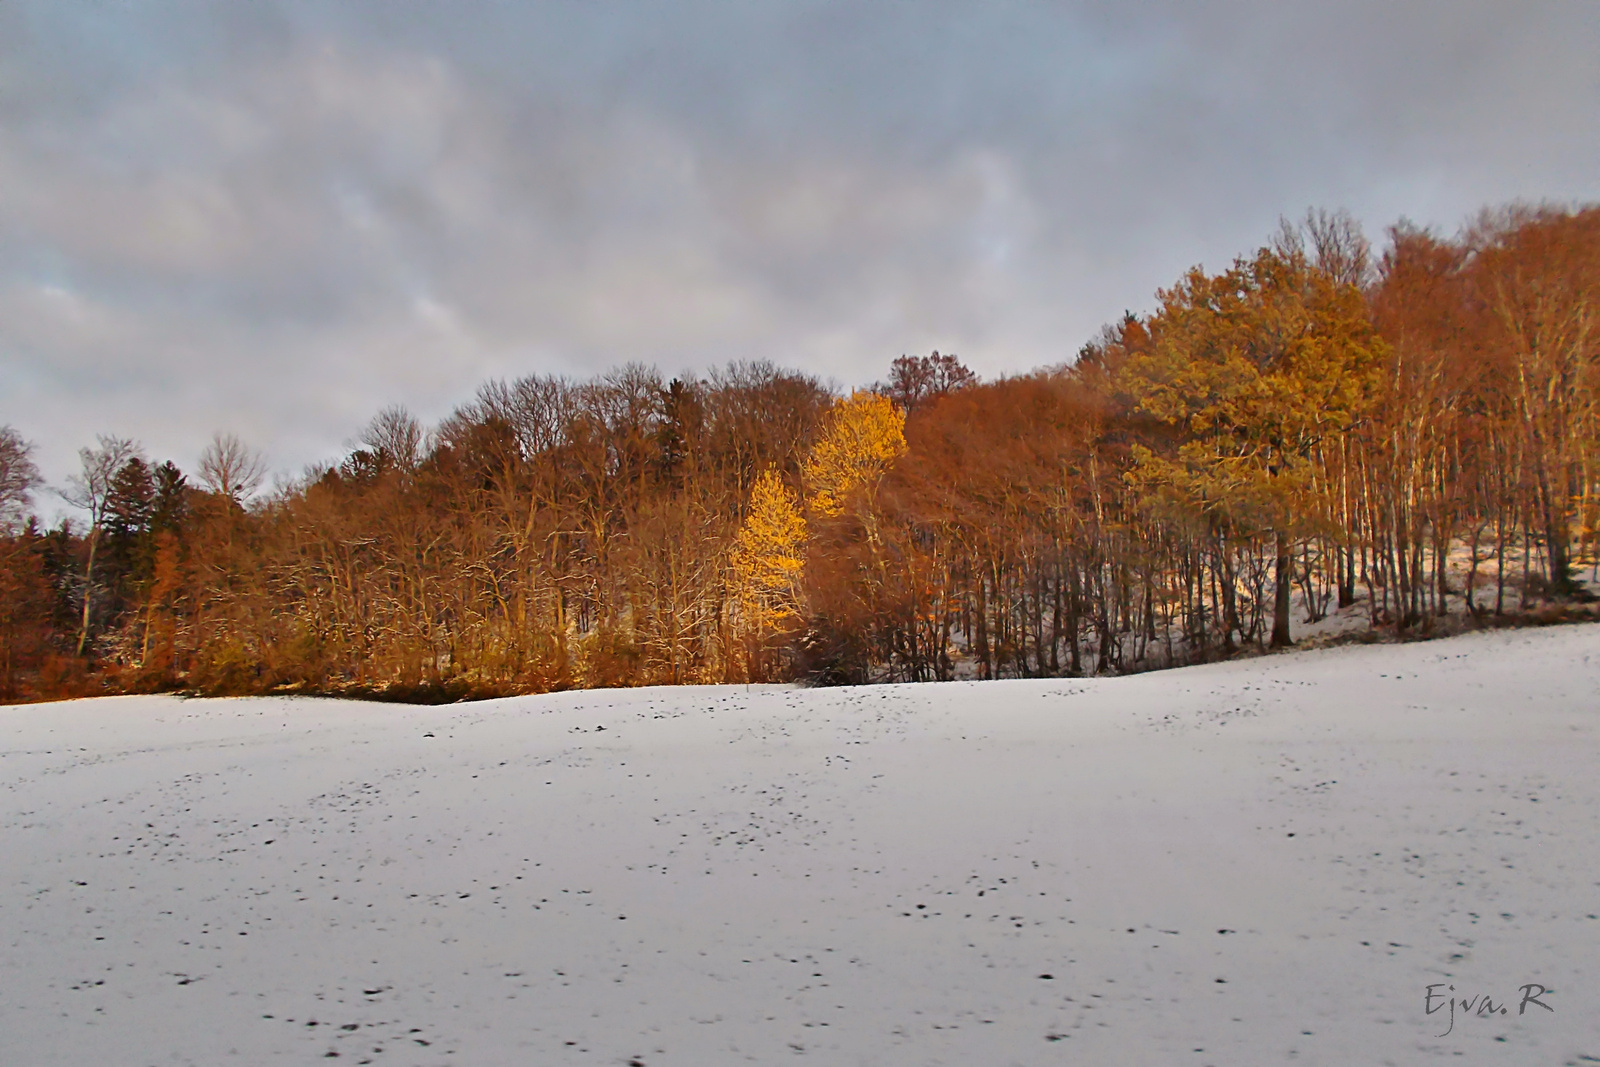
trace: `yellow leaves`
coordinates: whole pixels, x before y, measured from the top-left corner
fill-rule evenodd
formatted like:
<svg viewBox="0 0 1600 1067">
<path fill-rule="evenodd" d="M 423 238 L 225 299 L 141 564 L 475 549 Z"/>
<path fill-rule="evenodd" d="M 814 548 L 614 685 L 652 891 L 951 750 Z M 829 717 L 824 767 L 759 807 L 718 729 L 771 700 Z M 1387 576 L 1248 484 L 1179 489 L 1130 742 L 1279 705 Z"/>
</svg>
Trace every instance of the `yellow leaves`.
<svg viewBox="0 0 1600 1067">
<path fill-rule="evenodd" d="M 731 560 L 736 594 L 746 624 L 758 632 L 797 614 L 799 580 L 804 567 L 806 527 L 796 494 L 784 485 L 775 471 L 769 469 L 760 475 L 753 486 L 749 512 L 737 534 Z"/>
<path fill-rule="evenodd" d="M 1161 455 L 1138 443 L 1131 447 L 1132 463 L 1124 477 L 1148 513 L 1170 518 L 1198 515 L 1213 526 L 1239 534 L 1253 535 L 1277 529 L 1296 511 L 1296 496 L 1308 492 L 1309 463 L 1304 461 L 1268 468 L 1250 455 L 1217 455 L 1207 442 L 1193 441 L 1181 444 L 1175 454 Z"/>
<path fill-rule="evenodd" d="M 768 632 L 799 613 L 799 586 L 804 569 L 808 531 L 798 496 L 784 484 L 776 471 L 766 470 L 755 480 L 747 516 L 736 536 L 731 559 L 734 586 L 743 626 L 756 633 Z M 875 485 L 888 465 L 906 452 L 903 412 L 884 396 L 869 392 L 859 392 L 835 402 L 827 415 L 822 434 L 801 466 L 807 492 L 806 505 L 814 516 L 833 517 L 842 514 L 851 495 Z"/>
<path fill-rule="evenodd" d="M 1371 402 L 1382 350 L 1358 289 L 1336 283 L 1297 257 L 1286 258 L 1264 248 L 1253 261 L 1242 261 L 1215 279 L 1193 271 L 1178 288 L 1162 292 L 1163 307 L 1151 322 L 1152 346 L 1129 360 L 1117 384 L 1143 411 L 1198 438 L 1210 436 L 1224 453 L 1275 452 L 1274 464 L 1305 453 L 1320 437 L 1349 428 Z"/>
<path fill-rule="evenodd" d="M 833 517 L 843 512 L 847 498 L 859 488 L 875 485 L 885 468 L 908 450 L 904 435 L 905 414 L 886 397 L 872 392 L 856 392 L 849 398 L 836 401 L 829 413 L 825 430 L 804 464 L 803 475 L 809 491 L 807 506 L 818 515 Z"/>
<path fill-rule="evenodd" d="M 1150 321 L 1150 344 L 1127 361 L 1119 374 L 1118 387 L 1138 410 L 1177 430 L 1159 455 L 1136 447 L 1128 480 L 1160 506 L 1199 513 L 1234 529 L 1282 528 L 1292 514 L 1308 509 L 1295 499 L 1311 491 L 1308 472 L 1318 447 L 1329 435 L 1346 431 L 1366 414 L 1375 393 L 1383 343 L 1374 330 L 1359 291 L 1311 268 L 1302 258 L 1265 250 L 1214 279 L 1193 271 L 1179 287 L 1162 293 L 1163 307 Z"/>
</svg>

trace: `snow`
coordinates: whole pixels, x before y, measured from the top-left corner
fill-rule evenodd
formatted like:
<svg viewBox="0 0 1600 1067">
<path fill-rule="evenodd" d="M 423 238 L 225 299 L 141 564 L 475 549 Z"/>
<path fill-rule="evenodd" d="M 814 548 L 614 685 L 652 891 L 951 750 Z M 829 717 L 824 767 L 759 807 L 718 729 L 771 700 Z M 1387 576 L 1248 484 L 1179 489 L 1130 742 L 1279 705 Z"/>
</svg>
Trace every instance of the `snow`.
<svg viewBox="0 0 1600 1067">
<path fill-rule="evenodd" d="M 0 709 L 0 1063 L 42 1065 L 350 1062 L 405 1065 L 774 1063 L 800 1057 L 831 1064 L 1580 1063 L 1600 1058 L 1600 751 L 1600 626 L 1580 625 L 1399 645 L 1348 646 L 1136 676 L 812 690 L 732 687 L 594 691 L 433 708 L 304 699 L 128 697 Z M 1425 1014 L 1425 988 L 1508 1005 L 1507 1015 Z M 1550 1010 L 1518 1008 L 1525 983 L 1547 985 Z"/>
</svg>

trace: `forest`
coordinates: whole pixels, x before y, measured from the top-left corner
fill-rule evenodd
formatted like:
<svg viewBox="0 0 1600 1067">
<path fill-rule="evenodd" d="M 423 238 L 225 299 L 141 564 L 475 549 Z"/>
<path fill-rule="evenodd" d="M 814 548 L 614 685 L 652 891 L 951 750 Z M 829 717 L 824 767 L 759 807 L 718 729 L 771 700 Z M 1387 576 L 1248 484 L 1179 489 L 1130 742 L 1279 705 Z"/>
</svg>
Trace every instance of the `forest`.
<svg viewBox="0 0 1600 1067">
<path fill-rule="evenodd" d="M 29 513 L 43 487 L 26 440 L 0 427 L 0 701 L 167 689 L 208 694 L 295 692 L 438 701 L 584 687 L 770 681 L 822 684 L 1130 673 L 1286 647 L 1316 633 L 1349 640 L 1402 639 L 1477 627 L 1593 617 L 1600 520 L 1600 205 L 1488 209 L 1454 238 L 1398 223 L 1375 251 L 1347 213 L 1312 211 L 1218 274 L 1195 268 L 1156 294 L 1150 314 L 1125 314 L 1063 364 L 985 382 L 948 353 L 895 358 L 879 386 L 845 393 L 807 374 L 749 361 L 671 380 L 635 364 L 583 381 L 541 376 L 490 382 L 435 427 L 396 407 L 377 413 L 345 456 L 264 492 L 264 462 L 233 435 L 218 436 L 191 472 L 146 456 L 135 442 L 106 435 L 81 452 L 81 473 L 57 490 L 78 516 L 48 529 Z"/>
</svg>

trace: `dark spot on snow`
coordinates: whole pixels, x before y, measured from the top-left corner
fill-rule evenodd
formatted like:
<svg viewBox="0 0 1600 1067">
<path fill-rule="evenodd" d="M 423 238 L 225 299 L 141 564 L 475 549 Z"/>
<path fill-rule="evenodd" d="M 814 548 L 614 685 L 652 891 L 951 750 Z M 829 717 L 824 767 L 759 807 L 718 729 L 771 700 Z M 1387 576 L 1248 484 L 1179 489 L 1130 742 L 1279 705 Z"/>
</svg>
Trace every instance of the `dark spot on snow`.
<svg viewBox="0 0 1600 1067">
<path fill-rule="evenodd" d="M 1047 973 L 1041 973 L 1038 977 L 1043 980 L 1053 980 L 1054 978 L 1053 974 Z"/>
</svg>

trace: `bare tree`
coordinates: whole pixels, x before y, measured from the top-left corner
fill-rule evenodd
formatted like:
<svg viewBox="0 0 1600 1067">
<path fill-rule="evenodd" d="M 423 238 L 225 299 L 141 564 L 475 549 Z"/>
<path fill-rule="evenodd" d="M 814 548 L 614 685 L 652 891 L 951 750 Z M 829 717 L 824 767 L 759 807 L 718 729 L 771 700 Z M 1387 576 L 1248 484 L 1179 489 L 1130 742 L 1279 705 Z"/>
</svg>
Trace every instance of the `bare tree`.
<svg viewBox="0 0 1600 1067">
<path fill-rule="evenodd" d="M 93 598 L 93 571 L 99 539 L 105 520 L 114 478 L 123 465 L 138 454 L 137 446 L 129 439 L 99 435 L 97 449 L 82 448 L 79 452 L 81 472 L 69 479 L 68 487 L 61 494 L 68 504 L 89 512 L 88 551 L 85 570 L 80 632 L 77 644 L 77 654 L 82 655 L 88 636 Z"/>
<path fill-rule="evenodd" d="M 259 453 L 245 445 L 236 435 L 219 433 L 214 435 L 199 461 L 199 480 L 206 489 L 241 503 L 258 489 L 264 480 L 266 472 L 265 461 Z"/>
<path fill-rule="evenodd" d="M 403 406 L 395 405 L 383 409 L 369 423 L 357 440 L 378 458 L 403 471 L 414 471 L 422 457 L 424 434 L 422 424 Z"/>
<path fill-rule="evenodd" d="M 1333 211 L 1318 208 L 1309 210 L 1298 224 L 1280 217 L 1278 228 L 1268 245 L 1285 258 L 1303 256 L 1315 267 L 1338 283 L 1364 288 L 1374 280 L 1375 273 L 1369 243 L 1359 222 L 1343 208 Z"/>
<path fill-rule="evenodd" d="M 889 383 L 873 387 L 887 396 L 907 413 L 948 393 L 976 384 L 978 377 L 953 355 L 940 353 L 936 350 L 928 357 L 901 356 L 892 363 Z"/>
<path fill-rule="evenodd" d="M 1307 212 L 1304 226 L 1310 239 L 1314 265 L 1338 282 L 1364 288 L 1373 280 L 1373 268 L 1369 243 L 1359 223 L 1344 208 L 1334 212 L 1319 209 Z"/>
<path fill-rule="evenodd" d="M 0 426 L 0 533 L 8 532 L 19 522 L 30 499 L 31 489 L 40 483 L 39 472 L 31 457 L 32 447 L 12 426 Z"/>
</svg>

